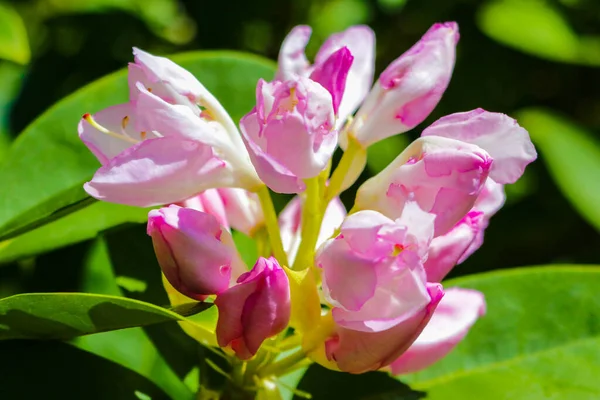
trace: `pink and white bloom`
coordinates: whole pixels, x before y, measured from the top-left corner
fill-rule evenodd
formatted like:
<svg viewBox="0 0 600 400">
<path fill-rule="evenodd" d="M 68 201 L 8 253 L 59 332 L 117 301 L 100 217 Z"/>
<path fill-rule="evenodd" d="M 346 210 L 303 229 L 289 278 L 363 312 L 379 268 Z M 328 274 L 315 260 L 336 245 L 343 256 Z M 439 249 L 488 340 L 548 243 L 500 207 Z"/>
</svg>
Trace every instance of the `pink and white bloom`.
<svg viewBox="0 0 600 400">
<path fill-rule="evenodd" d="M 311 28 L 303 24 L 292 29 L 283 42 L 281 48 L 278 59 L 278 71 L 275 79 L 282 80 L 290 80 L 296 75 L 308 77 L 320 83 L 332 93 L 336 113 L 338 117 L 337 124 L 338 129 L 356 109 L 366 96 L 373 82 L 375 51 L 375 34 L 369 27 L 362 25 L 353 26 L 341 32 L 331 35 L 323 44 L 316 55 L 314 65 L 310 64 L 305 55 L 305 49 L 311 35 Z M 337 76 L 346 73 L 345 84 L 331 85 L 323 78 L 327 76 Z M 352 58 L 351 65 L 347 65 L 349 57 L 338 54 L 343 48 L 347 49 Z M 341 78 L 334 81 L 341 82 Z"/>
<path fill-rule="evenodd" d="M 216 329 L 218 343 L 222 347 L 230 346 L 239 358 L 244 359 L 251 358 L 258 350 L 264 340 L 277 334 L 287 327 L 290 316 L 290 300 L 289 281 L 284 271 L 273 257 L 267 259 L 260 257 L 251 271 L 247 272 L 240 276 L 235 285 L 217 296 L 215 303 L 219 311 L 219 316 Z"/>
<path fill-rule="evenodd" d="M 417 372 L 428 367 L 443 358 L 463 340 L 472 326 L 478 318 L 484 315 L 486 311 L 486 306 L 483 294 L 475 290 L 455 288 L 446 289 L 445 294 L 435 310 L 429 322 L 415 341 L 401 356 L 392 363 L 389 368 L 393 374 L 397 375 Z"/>
<path fill-rule="evenodd" d="M 147 233 L 151 236 L 157 258 L 165 276 L 174 288 L 188 297 L 201 300 L 208 295 L 217 294 L 225 290 L 247 269 L 240 257 L 230 234 L 212 215 L 192 209 L 172 205 L 159 209 L 150 211 L 148 217 Z"/>
<path fill-rule="evenodd" d="M 427 253 L 427 248 L 433 236 L 433 224 L 434 216 L 421 210 L 414 204 L 403 218 L 394 221 L 375 211 L 360 211 L 347 217 L 342 225 L 338 236 L 325 242 L 316 254 L 315 264 L 323 270 L 322 283 L 324 296 L 332 306 L 332 315 L 335 322 L 341 327 L 364 332 L 377 332 L 389 329 L 404 321 L 425 307 L 431 300 L 427 289 L 425 273 L 422 262 Z"/>
<path fill-rule="evenodd" d="M 80 138 L 96 156 L 102 165 L 91 181 L 84 185 L 85 190 L 92 196 L 105 201 L 144 207 L 179 202 L 209 188 L 220 187 L 240 187 L 253 190 L 262 184 L 255 172 L 235 125 L 219 103 L 191 74 L 169 60 L 136 50 L 136 64 L 130 64 L 130 102 L 105 109 L 92 116 L 86 114 L 79 124 L 78 129 Z M 205 108 L 202 112 L 197 104 Z"/>
<path fill-rule="evenodd" d="M 302 207 L 302 199 L 296 195 L 284 208 L 279 215 L 279 224 L 283 246 L 288 258 L 289 263 L 293 263 L 296 257 L 301 241 Z M 339 197 L 335 197 L 328 205 L 325 211 L 320 230 L 316 244 L 316 249 L 334 234 L 334 233 L 341 225 L 347 213 L 345 208 Z"/>
<path fill-rule="evenodd" d="M 331 94 L 319 84 L 307 78 L 299 77 L 292 80 L 267 82 L 260 80 L 257 87 L 257 106 L 240 121 L 243 139 L 258 174 L 264 183 L 275 192 L 286 193 L 300 193 L 306 188 L 303 179 L 315 177 L 326 167 L 337 145 L 337 132 L 333 129 L 334 113 Z"/>
<path fill-rule="evenodd" d="M 473 206 L 486 181 L 493 160 L 486 151 L 475 145 L 457 140 L 434 136 L 427 136 L 418 139 L 412 143 L 387 167 L 378 174 L 365 182 L 358 190 L 355 203 L 356 209 L 370 209 L 378 211 L 390 218 L 397 218 L 402 215 L 407 201 L 416 201 L 420 208 L 435 215 L 435 237 L 448 232 L 456 223 L 462 219 Z"/>
<path fill-rule="evenodd" d="M 493 159 L 494 163 L 488 176 L 497 183 L 504 184 L 513 183 L 521 177 L 527 165 L 536 159 L 537 155 L 527 131 L 523 128 L 513 119 L 504 114 L 489 112 L 479 108 L 471 111 L 452 114 L 439 119 L 423 131 L 422 137 L 431 136 L 446 137 L 474 144 L 487 151 Z"/>
<path fill-rule="evenodd" d="M 230 226 L 223 202 L 218 190 L 219 189 L 208 189 L 177 204 L 183 207 L 189 208 L 209 214 L 215 217 L 219 224 L 228 230 L 230 230 Z"/>
<path fill-rule="evenodd" d="M 409 348 L 421 333 L 434 313 L 438 304 L 444 295 L 440 284 L 428 284 L 426 289 L 428 300 L 425 306 L 417 310 L 401 322 L 389 329 L 376 332 L 367 332 L 349 329 L 340 326 L 336 327 L 336 333 L 325 342 L 325 355 L 329 361 L 334 361 L 340 370 L 356 374 L 380 369 L 387 366 L 395 360 Z"/>
<path fill-rule="evenodd" d="M 364 147 L 390 136 L 410 130 L 424 120 L 436 106 L 447 87 L 454 67 L 456 46 L 459 36 L 457 23 L 452 22 L 434 24 L 417 43 L 387 67 L 383 72 L 357 113 L 350 128 L 344 133 L 354 137 Z M 343 147 L 347 140 L 345 136 L 341 138 Z"/>
</svg>

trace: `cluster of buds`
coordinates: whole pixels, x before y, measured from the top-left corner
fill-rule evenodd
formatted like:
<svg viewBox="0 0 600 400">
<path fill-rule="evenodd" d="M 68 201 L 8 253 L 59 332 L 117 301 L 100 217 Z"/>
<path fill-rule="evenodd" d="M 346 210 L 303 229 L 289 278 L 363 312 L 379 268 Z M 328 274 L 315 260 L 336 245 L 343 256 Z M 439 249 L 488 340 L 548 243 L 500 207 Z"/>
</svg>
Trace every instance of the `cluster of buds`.
<svg viewBox="0 0 600 400">
<path fill-rule="evenodd" d="M 387 137 L 412 129 L 427 117 L 439 101 L 451 78 L 459 34 L 455 22 L 433 25 L 420 41 L 388 66 L 373 85 L 375 38 L 369 27 L 357 26 L 331 36 L 320 48 L 312 65 L 303 53 L 311 32 L 308 26 L 295 27 L 283 42 L 274 81 L 258 81 L 255 107 L 236 126 L 219 102 L 188 72 L 167 59 L 134 49 L 135 62 L 129 65 L 130 101 L 84 117 L 79 126 L 80 137 L 103 165 L 84 187 L 90 195 L 106 201 L 137 206 L 165 206 L 149 212 L 148 230 L 169 288 L 192 300 L 213 301 L 218 310 L 212 342 L 243 360 L 252 360 L 261 353 L 297 347 L 291 360 L 309 359 L 336 370 L 358 373 L 380 369 L 399 375 L 421 370 L 447 355 L 485 311 L 484 295 L 474 290 L 451 288 L 444 291 L 440 282 L 454 268 L 481 246 L 485 227 L 504 202 L 503 185 L 515 182 L 537 155 L 526 131 L 508 116 L 479 109 L 449 115 L 433 123 L 386 168 L 359 186 L 353 207 L 347 212 L 338 195 L 355 182 L 365 165 L 367 147 Z M 256 240 L 260 256 L 249 271 L 232 240 L 232 228 Z M 277 217 L 268 191 L 297 194 Z M 331 158 L 338 145 L 345 151 L 331 175 Z M 285 359 L 274 362 L 288 370 L 293 363 Z M 283 372 L 267 365 L 266 371 L 275 375 Z"/>
</svg>

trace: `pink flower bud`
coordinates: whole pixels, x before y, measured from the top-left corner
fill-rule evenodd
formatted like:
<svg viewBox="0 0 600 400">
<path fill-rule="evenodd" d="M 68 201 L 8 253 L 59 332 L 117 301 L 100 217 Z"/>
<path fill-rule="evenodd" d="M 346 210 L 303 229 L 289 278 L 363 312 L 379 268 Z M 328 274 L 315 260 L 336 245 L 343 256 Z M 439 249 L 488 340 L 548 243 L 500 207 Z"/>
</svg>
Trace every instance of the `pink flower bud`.
<svg viewBox="0 0 600 400">
<path fill-rule="evenodd" d="M 493 160 L 484 150 L 475 145 L 456 140 L 439 137 L 427 136 L 414 141 L 387 167 L 378 174 L 365 182 L 358 190 L 355 205 L 357 209 L 370 209 L 378 211 L 391 218 L 396 218 L 402 215 L 406 202 L 412 200 L 416 201 L 420 208 L 435 215 L 435 237 L 444 234 L 463 218 L 472 207 L 485 183 Z"/>
<path fill-rule="evenodd" d="M 292 29 L 282 44 L 278 60 L 279 69 L 276 76 L 276 80 L 285 80 L 292 79 L 294 75 L 309 77 L 321 84 L 331 92 L 334 102 L 335 111 L 338 116 L 337 124 L 338 129 L 361 103 L 371 87 L 373 81 L 375 50 L 375 34 L 369 27 L 362 25 L 350 27 L 344 31 L 331 35 L 323 44 L 316 55 L 314 66 L 311 66 L 306 57 L 304 52 L 311 34 L 311 28 L 307 26 L 298 26 Z M 338 86 L 329 84 L 323 79 L 329 76 L 347 75 L 344 82 L 340 79 L 332 81 L 340 82 Z M 349 66 L 347 55 L 338 52 L 345 47 L 352 58 Z M 330 71 L 324 74 L 324 70 Z"/>
<path fill-rule="evenodd" d="M 403 354 L 390 365 L 391 372 L 396 375 L 417 372 L 428 367 L 446 356 L 466 335 L 477 319 L 485 314 L 486 308 L 483 294 L 474 290 L 452 288 L 447 290 L 434 312 L 429 322 L 415 341 Z"/>
<path fill-rule="evenodd" d="M 348 329 L 343 327 L 338 327 L 336 333 L 325 342 L 325 354 L 330 361 L 335 361 L 340 370 L 356 374 L 380 369 L 388 365 L 406 351 L 422 332 L 444 294 L 439 284 L 427 284 L 427 303 L 418 309 L 401 322 L 389 329 L 377 332 L 366 332 Z"/>
<path fill-rule="evenodd" d="M 222 198 L 219 193 L 218 189 L 208 189 L 178 204 L 183 207 L 189 208 L 209 214 L 215 217 L 218 223 L 229 231 L 229 224 Z"/>
<path fill-rule="evenodd" d="M 360 211 L 346 218 L 337 237 L 324 243 L 316 256 L 315 264 L 323 270 L 322 283 L 324 296 L 332 306 L 332 316 L 336 323 L 342 327 L 358 331 L 375 332 L 387 330 L 400 323 L 424 308 L 431 301 L 426 288 L 425 273 L 421 260 L 426 254 L 427 248 L 433 234 L 433 216 L 416 208 L 411 209 L 414 215 L 407 225 L 401 220 L 394 221 L 374 211 Z"/>
<path fill-rule="evenodd" d="M 221 347 L 230 346 L 240 359 L 248 359 L 256 353 L 264 340 L 279 333 L 286 328 L 290 317 L 290 298 L 289 281 L 284 271 L 273 257 L 266 259 L 261 257 L 251 271 L 245 273 L 238 278 L 236 285 L 217 296 L 215 303 L 219 311 L 219 316 L 216 331 L 218 342 Z"/>
<path fill-rule="evenodd" d="M 452 114 L 439 119 L 422 132 L 422 136 L 432 135 L 450 138 L 474 144 L 487 151 L 494 160 L 489 176 L 496 182 L 501 184 L 514 183 L 521 177 L 526 166 L 537 158 L 537 154 L 526 130 L 518 125 L 515 120 L 503 114 L 488 112 L 480 108 L 467 112 Z"/>
<path fill-rule="evenodd" d="M 240 124 L 244 141 L 257 172 L 263 182 L 273 190 L 282 193 L 298 193 L 305 189 L 304 179 L 315 177 L 326 167 L 337 144 L 337 132 L 333 130 L 334 116 L 331 94 L 319 84 L 307 78 L 300 77 L 286 82 L 275 81 L 271 83 L 260 80 L 257 87 L 257 106 L 241 120 Z"/>
<path fill-rule="evenodd" d="M 191 209 L 173 205 L 149 212 L 147 230 L 152 239 L 157 258 L 165 276 L 174 288 L 190 298 L 201 299 L 206 295 L 217 294 L 227 289 L 232 281 L 236 279 L 246 268 L 237 251 L 230 234 L 226 229 L 222 227 L 212 215 Z"/>
<path fill-rule="evenodd" d="M 387 67 L 381 75 L 357 114 L 350 133 L 365 147 L 389 136 L 407 131 L 422 122 L 436 106 L 447 87 L 453 70 L 455 58 L 455 50 L 459 37 L 457 24 L 453 22 L 434 24 L 415 45 Z"/>
</svg>

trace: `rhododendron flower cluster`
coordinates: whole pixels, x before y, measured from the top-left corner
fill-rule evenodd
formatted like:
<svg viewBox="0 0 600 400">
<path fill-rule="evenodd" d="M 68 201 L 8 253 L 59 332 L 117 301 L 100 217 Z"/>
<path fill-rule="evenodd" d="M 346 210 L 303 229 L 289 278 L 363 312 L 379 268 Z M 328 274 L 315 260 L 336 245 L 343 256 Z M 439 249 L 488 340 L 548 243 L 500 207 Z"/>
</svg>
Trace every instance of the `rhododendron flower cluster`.
<svg viewBox="0 0 600 400">
<path fill-rule="evenodd" d="M 422 130 L 420 137 L 399 153 L 393 162 L 358 188 L 354 204 L 347 210 L 339 199 L 340 193 L 355 182 L 365 165 L 367 146 L 393 135 L 402 133 L 420 124 L 437 105 L 451 79 L 459 35 L 456 23 L 434 24 L 414 46 L 391 63 L 373 84 L 375 36 L 367 26 L 356 26 L 335 34 L 324 42 L 311 65 L 304 54 L 311 30 L 306 26 L 295 27 L 282 44 L 275 79 L 257 81 L 255 107 L 236 124 L 218 101 L 193 75 L 170 61 L 134 48 L 135 62 L 129 65 L 130 101 L 83 117 L 78 129 L 81 138 L 102 164 L 84 190 L 100 200 L 137 206 L 163 206 L 149 212 L 148 230 L 169 291 L 178 290 L 180 299 L 214 302 L 219 316 L 203 328 L 226 353 L 247 362 L 257 381 L 284 374 L 310 360 L 332 369 L 356 373 L 378 370 L 399 374 L 420 371 L 448 354 L 467 334 L 472 325 L 486 312 L 483 294 L 471 289 L 443 288 L 441 280 L 482 245 L 485 228 L 504 202 L 503 185 L 515 182 L 537 155 L 526 131 L 507 115 L 477 109 L 445 116 Z M 246 267 L 232 237 L 233 230 L 254 239 L 259 257 L 251 268 Z M 296 195 L 277 217 L 269 191 Z M 332 167 L 332 155 L 338 146 L 344 151 L 340 161 Z"/>
</svg>

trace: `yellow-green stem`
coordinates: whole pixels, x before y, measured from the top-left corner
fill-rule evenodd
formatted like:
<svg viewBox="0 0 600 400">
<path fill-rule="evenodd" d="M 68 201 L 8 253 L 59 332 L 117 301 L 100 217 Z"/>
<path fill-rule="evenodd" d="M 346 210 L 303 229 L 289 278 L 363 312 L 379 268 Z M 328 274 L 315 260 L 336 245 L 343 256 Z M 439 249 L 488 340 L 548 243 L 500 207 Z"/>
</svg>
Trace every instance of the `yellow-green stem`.
<svg viewBox="0 0 600 400">
<path fill-rule="evenodd" d="M 274 256 L 276 257 L 280 264 L 288 266 L 287 256 L 284 250 L 280 234 L 277 216 L 273 204 L 269 190 L 266 186 L 262 186 L 257 192 L 262 208 L 265 220 L 265 224 Z"/>
<path fill-rule="evenodd" d="M 287 356 L 282 359 L 270 364 L 258 371 L 258 375 L 262 377 L 275 376 L 279 376 L 284 374 L 294 368 L 298 364 L 306 361 L 306 355 L 302 348 L 299 349 Z"/>
<path fill-rule="evenodd" d="M 316 244 L 324 212 L 322 205 L 322 186 L 319 181 L 319 177 L 315 177 L 306 180 L 306 197 L 303 204 L 301 221 L 301 241 L 294 264 L 292 269 L 297 270 L 302 270 L 312 266 Z"/>
<path fill-rule="evenodd" d="M 357 154 L 362 148 L 360 143 L 350 135 L 348 135 L 348 146 L 346 150 L 343 154 L 336 168 L 330 178 L 328 186 L 325 193 L 325 200 L 323 206 L 324 208 L 335 197 L 340 194 L 344 180 L 351 168 L 354 159 Z"/>
</svg>

